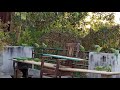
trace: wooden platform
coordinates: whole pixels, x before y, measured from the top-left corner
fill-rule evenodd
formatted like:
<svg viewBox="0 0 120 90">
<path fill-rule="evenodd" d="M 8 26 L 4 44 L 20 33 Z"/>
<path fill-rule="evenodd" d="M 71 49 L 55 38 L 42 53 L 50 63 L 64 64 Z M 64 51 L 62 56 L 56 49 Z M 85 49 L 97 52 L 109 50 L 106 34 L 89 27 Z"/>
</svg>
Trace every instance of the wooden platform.
<svg viewBox="0 0 120 90">
<path fill-rule="evenodd" d="M 111 77 L 113 75 L 120 75 L 120 72 L 113 72 L 101 71 L 93 70 L 83 69 L 73 68 L 69 68 L 62 66 L 58 69 L 62 71 L 75 72 L 81 72 L 88 73 L 101 74 L 101 76 L 107 78 L 107 77 Z M 20 62 L 30 64 L 39 65 L 40 67 L 41 63 L 42 62 L 29 61 L 27 60 L 23 61 L 19 61 L 15 60 L 13 61 Z M 50 68 L 55 68 L 56 65 L 54 64 L 48 63 L 44 63 L 44 66 Z"/>
</svg>

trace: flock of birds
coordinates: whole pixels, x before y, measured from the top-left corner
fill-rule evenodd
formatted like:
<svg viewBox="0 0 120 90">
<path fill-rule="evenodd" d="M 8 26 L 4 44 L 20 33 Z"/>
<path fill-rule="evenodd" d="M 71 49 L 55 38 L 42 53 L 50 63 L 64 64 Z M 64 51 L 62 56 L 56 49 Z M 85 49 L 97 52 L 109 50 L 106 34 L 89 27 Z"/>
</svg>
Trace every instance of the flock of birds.
<svg viewBox="0 0 120 90">
<path fill-rule="evenodd" d="M 95 48 L 96 52 L 100 52 L 102 49 L 103 48 L 98 45 L 95 45 Z M 120 54 L 119 53 L 119 50 L 112 48 L 109 49 L 116 55 Z"/>
</svg>

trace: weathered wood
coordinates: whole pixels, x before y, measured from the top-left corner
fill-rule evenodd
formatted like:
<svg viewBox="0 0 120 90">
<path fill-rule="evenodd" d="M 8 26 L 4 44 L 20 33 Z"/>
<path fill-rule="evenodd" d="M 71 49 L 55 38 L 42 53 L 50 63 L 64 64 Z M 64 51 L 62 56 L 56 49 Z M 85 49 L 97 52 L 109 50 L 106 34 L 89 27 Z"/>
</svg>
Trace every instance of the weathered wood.
<svg viewBox="0 0 120 90">
<path fill-rule="evenodd" d="M 42 57 L 41 65 L 41 69 L 40 76 L 42 79 L 43 75 L 51 75 L 55 78 L 57 78 L 59 69 L 59 60 L 56 60 L 56 66 L 53 67 L 55 68 L 51 68 L 47 67 L 47 69 L 44 64 L 45 64 L 45 60 L 46 56 L 44 57 Z"/>
<path fill-rule="evenodd" d="M 85 61 L 85 59 L 78 58 L 65 56 L 58 55 L 48 54 L 43 54 L 43 56 L 47 56 L 59 59 L 67 60 L 70 61 L 68 60 L 79 61 Z"/>
<path fill-rule="evenodd" d="M 55 73 L 55 69 L 45 68 L 43 68 L 44 73 L 51 74 Z"/>
<path fill-rule="evenodd" d="M 40 77 L 41 78 L 43 77 L 43 73 L 44 69 L 43 71 L 44 63 L 44 59 L 45 61 L 44 57 L 42 57 L 41 61 L 40 70 L 41 68 Z M 45 58 L 46 58 L 46 57 L 45 56 Z"/>
<path fill-rule="evenodd" d="M 109 76 L 112 75 L 120 75 L 120 72 L 111 72 L 101 71 L 93 70 L 83 69 L 73 68 L 69 68 L 64 66 L 63 68 L 62 66 L 58 69 L 62 71 L 75 72 L 80 72 L 91 73 L 105 75 Z M 39 65 L 40 67 L 41 63 L 42 62 L 29 61 L 25 60 L 27 61 L 20 61 L 14 60 L 14 61 L 26 63 L 31 64 Z M 55 65 L 57 64 L 45 63 L 44 62 L 44 67 L 54 68 L 55 70 Z"/>
<path fill-rule="evenodd" d="M 98 74 L 109 75 L 116 75 L 120 74 L 120 72 L 111 72 L 101 71 L 93 70 L 83 69 L 71 68 L 60 68 L 60 70 L 65 71 L 75 72 L 79 72 L 92 73 Z"/>
<path fill-rule="evenodd" d="M 101 74 L 101 78 L 111 78 L 112 76 L 113 75 L 109 75 Z"/>
</svg>

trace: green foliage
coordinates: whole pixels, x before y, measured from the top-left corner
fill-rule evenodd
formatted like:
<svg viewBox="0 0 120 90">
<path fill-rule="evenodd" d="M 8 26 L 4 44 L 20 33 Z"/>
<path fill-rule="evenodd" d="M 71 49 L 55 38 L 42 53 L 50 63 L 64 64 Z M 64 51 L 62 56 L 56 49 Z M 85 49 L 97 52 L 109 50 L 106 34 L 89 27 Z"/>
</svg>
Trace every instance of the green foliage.
<svg viewBox="0 0 120 90">
<path fill-rule="evenodd" d="M 0 51 L 4 49 L 2 48 L 7 45 L 7 40 L 8 38 L 6 33 L 5 32 L 8 27 L 8 23 L 3 23 L 1 20 L 0 23 Z"/>
<path fill-rule="evenodd" d="M 20 34 L 15 36 L 16 40 L 16 44 L 20 45 L 25 42 L 29 45 L 31 45 L 36 42 L 39 42 L 39 38 L 46 33 L 48 33 L 52 30 L 57 30 L 55 31 L 61 30 L 63 32 L 67 32 L 76 33 L 76 34 L 73 35 L 76 35 L 77 34 L 76 30 L 75 29 L 75 24 L 79 22 L 79 20 L 83 19 L 87 14 L 87 12 L 73 12 L 75 13 L 69 12 L 15 12 L 15 13 L 12 18 L 13 26 L 13 32 L 10 33 L 16 32 L 15 33 L 15 34 L 19 33 Z M 18 26 L 20 27 L 17 27 Z M 18 31 L 20 32 L 17 32 Z M 26 40 L 28 41 L 25 41 Z"/>
<path fill-rule="evenodd" d="M 102 48 L 102 50 L 107 51 L 109 50 L 107 49 L 112 47 L 115 48 L 119 48 L 120 44 L 120 36 L 118 32 L 119 32 L 119 26 L 115 26 L 115 23 L 113 22 L 114 16 L 112 12 L 68 12 L 16 12 L 12 14 L 11 29 L 11 31 L 6 33 L 8 39 L 7 40 L 8 44 L 11 45 L 19 45 L 26 44 L 30 46 L 32 46 L 41 47 L 43 42 L 44 43 L 48 46 L 46 47 L 53 47 L 58 48 L 63 47 L 64 44 L 68 42 L 81 42 L 81 43 L 87 51 L 88 50 L 94 50 L 94 47 L 92 46 L 99 44 Z M 37 44 L 37 45 L 35 44 L 36 42 Z"/>
<path fill-rule="evenodd" d="M 119 48 L 120 46 L 120 41 L 119 40 L 120 36 L 119 29 L 120 31 L 119 26 L 114 26 L 110 27 L 104 28 L 106 27 L 102 28 L 99 28 L 101 29 L 96 32 L 92 30 L 91 31 L 86 37 L 81 40 L 83 41 L 81 41 L 83 46 L 88 50 L 94 50 L 93 46 L 98 44 L 98 46 L 99 44 L 102 48 L 103 46 L 102 51 L 108 52 L 110 47 L 115 48 Z"/>
</svg>

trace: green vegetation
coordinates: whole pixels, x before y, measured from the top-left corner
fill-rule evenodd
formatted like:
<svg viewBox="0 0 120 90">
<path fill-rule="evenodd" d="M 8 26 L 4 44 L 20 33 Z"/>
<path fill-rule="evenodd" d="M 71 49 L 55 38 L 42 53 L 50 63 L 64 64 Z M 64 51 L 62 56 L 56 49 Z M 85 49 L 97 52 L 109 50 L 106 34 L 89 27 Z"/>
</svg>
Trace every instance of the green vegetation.
<svg viewBox="0 0 120 90">
<path fill-rule="evenodd" d="M 44 47 L 59 48 L 63 48 L 66 42 L 80 42 L 82 46 L 81 47 L 81 51 L 85 51 L 94 50 L 94 46 L 96 45 L 100 45 L 102 48 L 101 52 L 102 51 L 108 52 L 108 48 L 112 48 L 119 49 L 120 47 L 120 29 L 118 24 L 117 26 L 114 22 L 114 14 L 111 12 L 13 12 L 11 18 L 12 18 L 10 30 L 9 32 L 5 32 L 8 25 L 7 23 L 4 24 L 0 23 L 0 43 L 3 44 L 3 42 L 7 45 L 16 45 L 29 46 L 33 46 L 37 48 Z"/>
<path fill-rule="evenodd" d="M 119 25 L 115 24 L 114 21 L 114 14 L 111 12 L 12 12 L 12 16 L 11 17 L 12 19 L 10 23 L 10 31 L 7 31 L 8 25 L 8 23 L 4 23 L 0 20 L 0 50 L 2 50 L 3 46 L 7 45 L 11 45 L 16 46 L 14 45 L 27 46 L 34 46 L 36 51 L 36 52 L 40 53 L 47 52 L 46 48 L 55 48 L 59 49 L 64 48 L 65 44 L 68 42 L 79 42 L 80 44 L 80 50 L 81 52 L 90 51 L 103 52 L 110 52 L 115 53 L 116 56 L 118 56 L 120 47 L 120 29 Z M 111 67 L 110 66 L 106 67 L 100 66 L 95 67 L 96 70 L 111 71 Z M 37 62 L 39 62 L 40 58 L 27 58 L 27 60 L 33 60 Z M 85 76 L 84 74 L 80 73 L 75 73 L 76 78 L 77 77 L 82 76 L 80 77 Z M 19 58 L 16 60 L 26 60 L 26 58 Z M 41 52 L 38 48 L 44 48 Z M 47 61 L 49 62 L 55 62 L 51 60 Z M 34 57 L 38 57 L 41 55 L 37 55 Z M 55 52 L 51 52 L 53 53 L 57 53 L 57 51 Z M 36 66 L 36 68 L 40 68 L 38 67 Z"/>
</svg>

